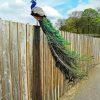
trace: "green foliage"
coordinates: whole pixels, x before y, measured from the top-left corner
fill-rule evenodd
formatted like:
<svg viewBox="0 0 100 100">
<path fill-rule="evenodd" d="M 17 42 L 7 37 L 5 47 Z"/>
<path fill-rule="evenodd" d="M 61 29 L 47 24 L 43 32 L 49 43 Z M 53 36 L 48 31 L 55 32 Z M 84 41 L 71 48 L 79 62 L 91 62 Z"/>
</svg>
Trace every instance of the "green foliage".
<svg viewBox="0 0 100 100">
<path fill-rule="evenodd" d="M 69 17 L 67 20 L 66 18 L 65 25 L 61 26 L 60 29 L 61 30 L 75 33 L 82 34 L 98 34 L 99 36 L 100 32 L 100 15 L 95 9 L 89 8 L 90 9 L 85 9 L 82 13 L 81 17 Z"/>
<path fill-rule="evenodd" d="M 80 21 L 80 19 L 76 17 L 69 17 L 66 21 L 64 26 L 60 27 L 60 31 L 61 30 L 70 32 L 79 33 Z"/>
<path fill-rule="evenodd" d="M 81 17 L 86 17 L 89 18 L 87 17 L 91 18 L 95 18 L 99 17 L 99 13 L 94 9 L 90 8 L 89 9 L 85 9 L 83 12 Z"/>
</svg>

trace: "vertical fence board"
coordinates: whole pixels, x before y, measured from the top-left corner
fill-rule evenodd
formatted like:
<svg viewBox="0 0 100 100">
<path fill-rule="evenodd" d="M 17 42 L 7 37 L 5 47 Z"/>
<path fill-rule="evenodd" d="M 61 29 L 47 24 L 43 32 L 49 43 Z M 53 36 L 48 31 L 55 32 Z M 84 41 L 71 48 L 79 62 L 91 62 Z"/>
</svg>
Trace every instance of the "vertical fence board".
<svg viewBox="0 0 100 100">
<path fill-rule="evenodd" d="M 17 23 L 11 22 L 10 23 L 10 60 L 11 72 L 12 86 L 13 99 L 15 100 L 19 100 L 20 99 L 20 95 L 19 80 L 19 75 L 18 60 L 18 51 L 17 36 Z"/>
<path fill-rule="evenodd" d="M 29 43 L 30 41 L 30 48 L 29 52 L 30 52 L 29 56 L 30 66 L 30 89 L 31 99 L 34 99 L 32 98 L 33 90 L 33 64 L 34 66 L 33 61 L 33 55 L 34 57 L 33 52 L 34 50 L 33 47 L 34 42 L 33 44 L 34 40 L 33 42 L 34 36 L 34 27 L 31 25 L 29 25 L 29 29 L 30 37 L 29 36 L 30 40 Z"/>
<path fill-rule="evenodd" d="M 5 21 L 2 21 L 2 25 L 1 23 L 2 27 L 2 33 L 1 31 L 2 37 L 2 43 L 1 41 L 2 45 L 1 43 L 2 47 L 2 98 L 5 100 L 6 100 L 6 94 L 7 96 L 5 89 L 6 91 L 5 87 L 6 85 L 5 81 L 6 81 L 5 71 L 4 73 L 5 68 L 7 65 L 5 59 L 6 54 L 5 56 L 6 51 L 4 47 L 5 46 L 4 42 L 5 28 Z"/>
<path fill-rule="evenodd" d="M 4 74 L 4 78 L 5 83 L 4 86 L 5 84 L 4 88 L 5 86 L 4 90 L 5 88 L 4 92 L 5 90 L 5 95 L 4 96 L 6 97 L 3 97 L 7 100 L 8 99 L 12 100 L 12 94 L 11 81 L 11 74 L 10 63 L 10 59 L 9 48 L 10 50 L 9 45 L 9 22 L 7 21 L 3 21 L 3 25 L 2 23 L 3 29 L 2 38 L 3 42 L 2 40 L 3 46 L 2 44 L 3 48 L 3 64 Z"/>
<path fill-rule="evenodd" d="M 18 42 L 18 60 L 19 74 L 19 78 L 20 82 L 19 80 L 20 90 L 20 100 L 23 100 L 23 96 L 22 83 L 23 85 L 22 76 L 22 72 L 21 59 L 21 40 L 20 33 L 21 35 L 20 27 L 20 23 L 17 24 L 18 33 L 18 37 L 17 35 L 18 39 L 17 38 Z"/>
<path fill-rule="evenodd" d="M 55 64 L 55 60 L 53 64 L 54 64 L 54 78 L 55 76 L 54 81 L 54 100 L 58 100 L 56 98 L 57 93 L 56 95 L 57 91 L 56 93 L 57 86 L 56 86 L 57 74 L 57 68 L 55 66 L 56 62 Z"/>
<path fill-rule="evenodd" d="M 21 30 L 21 64 L 22 68 L 23 80 L 23 96 L 24 94 L 23 98 L 24 100 L 28 100 L 28 96 L 27 93 L 28 95 L 27 86 L 27 82 L 28 84 L 27 80 L 28 82 L 27 77 L 27 70 L 26 65 L 27 67 L 26 62 L 26 25 L 22 24 L 20 28 L 21 28 L 22 32 Z M 29 73 L 28 72 L 28 74 L 29 74 Z"/>
<path fill-rule="evenodd" d="M 46 44 L 44 45 L 46 45 L 45 49 L 46 49 L 45 53 L 46 55 L 45 64 L 46 64 L 45 68 L 46 74 L 46 100 L 48 100 L 48 88 L 49 84 L 48 83 L 48 78 L 49 74 L 48 71 L 49 73 L 48 63 L 49 59 L 48 58 L 48 49 L 47 38 L 46 40 Z"/>
<path fill-rule="evenodd" d="M 33 82 L 33 86 L 34 94 L 33 92 L 34 98 L 34 100 L 42 100 L 42 96 L 41 92 L 42 94 L 41 87 L 41 75 L 40 77 L 41 73 L 40 60 L 40 27 L 39 26 L 35 26 L 34 31 L 34 69 L 33 67 L 34 73 L 33 71 L 34 77 L 33 75 L 34 79 Z"/>
<path fill-rule="evenodd" d="M 61 95 L 63 95 L 64 91 L 64 76 L 65 75 L 61 74 Z M 64 32 L 63 32 L 61 34 L 64 38 Z"/>
<path fill-rule="evenodd" d="M 52 89 L 51 87 L 52 91 L 51 89 L 52 93 L 51 92 L 52 96 L 52 98 L 51 96 L 52 100 L 54 100 L 54 91 L 53 93 L 54 87 L 54 81 L 53 83 L 54 78 L 53 67 L 53 57 L 51 57 L 52 63 L 51 68 L 52 66 L 51 70 L 52 68 L 52 74 L 51 72 L 52 81 L 51 79 L 52 85 Z"/>
<path fill-rule="evenodd" d="M 53 60 L 53 92 L 54 98 L 53 99 L 55 100 L 55 73 L 56 75 L 55 71 L 55 67 L 54 69 L 55 65 L 54 58 Z"/>
<path fill-rule="evenodd" d="M 48 52 L 47 39 L 45 35 L 46 40 L 45 38 L 45 80 L 46 78 L 45 82 L 46 92 L 46 100 L 48 99 L 48 87 L 47 89 L 48 85 L 48 67 L 47 69 L 48 63 Z"/>
<path fill-rule="evenodd" d="M 44 75 L 44 71 L 43 60 L 44 62 L 43 55 L 43 51 L 44 53 L 43 48 L 44 44 L 43 43 L 43 35 L 44 37 L 42 30 L 40 30 L 40 47 L 41 49 L 40 54 L 41 58 L 40 59 L 41 71 L 41 83 L 42 95 L 42 100 L 44 100 L 43 96 L 44 98 L 44 78 L 43 73 Z"/>
<path fill-rule="evenodd" d="M 48 79 L 47 77 L 48 81 L 48 84 L 47 82 L 48 86 L 48 100 L 50 100 L 50 84 L 51 86 L 50 82 L 51 84 L 50 80 L 51 76 L 49 75 L 51 75 L 50 71 L 51 67 L 50 62 L 50 50 L 48 45 L 48 62 L 47 66 L 49 66 L 48 69 Z"/>
<path fill-rule="evenodd" d="M 28 92 L 27 90 L 28 94 L 28 100 L 32 99 L 31 98 L 30 95 L 31 97 L 30 90 L 30 81 L 31 83 L 30 78 L 30 59 L 31 61 L 30 56 L 30 36 L 31 32 L 30 34 L 30 28 L 29 24 L 27 24 L 26 29 L 26 65 L 27 69 L 26 67 L 27 73 L 27 88 Z M 32 51 L 32 48 L 31 49 Z M 31 56 L 32 56 L 32 55 L 31 54 Z M 32 66 L 31 65 L 31 67 L 32 67 Z"/>
<path fill-rule="evenodd" d="M 2 45 L 2 20 L 0 18 L 0 100 L 2 97 L 2 67 L 3 69 L 2 60 L 2 52 L 3 54 Z"/>
<path fill-rule="evenodd" d="M 43 100 L 46 100 L 46 70 L 45 72 L 46 65 L 46 61 L 45 63 L 46 57 L 46 53 L 45 55 L 46 50 L 46 46 L 45 35 L 43 33 L 43 79 L 44 77 L 43 84 L 43 89 L 44 87 L 43 94 L 44 92 Z"/>
<path fill-rule="evenodd" d="M 50 100 L 52 99 L 53 100 L 52 97 L 53 97 L 52 92 L 52 56 L 49 48 L 49 55 L 50 63 L 49 61 L 50 67 L 50 72 L 49 76 L 50 88 L 49 86 L 50 90 L 50 97 L 49 95 Z"/>
<path fill-rule="evenodd" d="M 19 37 L 18 35 L 19 41 L 20 43 L 19 44 L 20 48 L 19 46 L 19 55 L 20 53 L 19 57 L 20 61 L 19 60 L 20 72 L 20 86 L 21 90 L 20 95 L 21 93 L 21 99 L 24 100 L 28 100 L 28 97 L 27 92 L 28 94 L 27 89 L 27 74 L 26 70 L 27 72 L 26 67 L 26 25 L 19 23 L 18 26 L 18 33 Z"/>
</svg>

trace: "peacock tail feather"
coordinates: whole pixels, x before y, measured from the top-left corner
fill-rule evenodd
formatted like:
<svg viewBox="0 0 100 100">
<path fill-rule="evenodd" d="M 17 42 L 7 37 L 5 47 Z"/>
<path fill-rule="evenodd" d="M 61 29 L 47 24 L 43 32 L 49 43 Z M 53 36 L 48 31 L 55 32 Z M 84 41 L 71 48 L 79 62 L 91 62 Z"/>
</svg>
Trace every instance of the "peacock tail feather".
<svg viewBox="0 0 100 100">
<path fill-rule="evenodd" d="M 71 51 L 68 47 L 69 44 L 70 46 L 70 42 L 69 42 L 63 38 L 59 32 L 59 31 L 56 30 L 53 26 L 51 22 L 45 17 L 43 17 L 43 19 L 39 21 L 41 27 L 47 38 L 49 47 L 53 56 L 54 60 L 55 58 L 56 65 L 61 71 L 67 79 L 71 80 L 79 78 L 83 76 L 83 72 L 82 71 L 79 63 L 80 55 L 74 51 Z"/>
</svg>

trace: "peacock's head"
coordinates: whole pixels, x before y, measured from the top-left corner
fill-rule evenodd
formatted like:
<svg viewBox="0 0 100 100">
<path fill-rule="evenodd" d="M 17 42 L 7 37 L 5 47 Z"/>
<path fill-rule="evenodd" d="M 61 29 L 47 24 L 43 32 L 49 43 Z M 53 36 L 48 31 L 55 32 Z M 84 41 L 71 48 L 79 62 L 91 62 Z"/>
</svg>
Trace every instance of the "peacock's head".
<svg viewBox="0 0 100 100">
<path fill-rule="evenodd" d="M 35 7 L 36 5 L 36 0 L 31 0 L 32 5 L 31 3 L 31 9 Z"/>
<path fill-rule="evenodd" d="M 34 7 L 36 6 L 36 0 L 31 0 L 32 3 L 31 8 L 31 15 L 37 19 L 39 19 L 39 20 L 43 18 L 44 17 L 46 17 L 44 11 L 43 12 L 42 8 L 38 7 Z"/>
</svg>

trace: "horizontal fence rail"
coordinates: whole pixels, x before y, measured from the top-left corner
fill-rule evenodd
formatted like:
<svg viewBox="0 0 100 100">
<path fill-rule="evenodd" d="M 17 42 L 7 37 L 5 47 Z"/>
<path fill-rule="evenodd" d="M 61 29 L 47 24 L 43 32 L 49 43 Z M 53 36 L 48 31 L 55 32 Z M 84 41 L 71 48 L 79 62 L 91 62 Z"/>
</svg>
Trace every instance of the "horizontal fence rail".
<svg viewBox="0 0 100 100">
<path fill-rule="evenodd" d="M 34 26 L 27 24 L 28 25 L 25 24 L 14 22 L 2 20 L 0 18 L 0 100 L 58 100 L 64 93 L 65 86 L 66 81 L 63 75 L 57 67 L 55 67 L 55 61 L 54 61 L 49 48 L 48 45 L 46 37 L 42 30 L 41 30 L 39 26 Z M 80 63 L 82 70 L 87 71 L 93 66 L 96 64 L 100 63 L 100 40 L 99 38 L 95 38 L 88 36 L 77 34 L 65 32 L 60 32 L 63 37 L 67 40 L 71 42 L 71 45 L 68 47 L 72 50 L 74 50 L 79 53 L 80 53 L 80 56 L 90 56 L 95 58 L 87 61 L 81 61 Z"/>
</svg>

